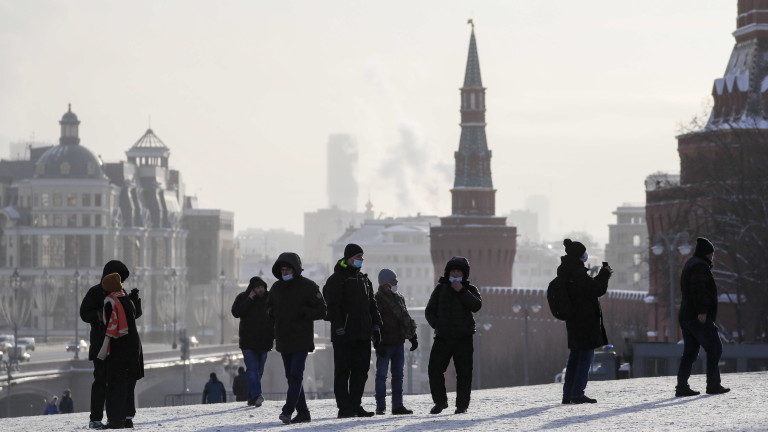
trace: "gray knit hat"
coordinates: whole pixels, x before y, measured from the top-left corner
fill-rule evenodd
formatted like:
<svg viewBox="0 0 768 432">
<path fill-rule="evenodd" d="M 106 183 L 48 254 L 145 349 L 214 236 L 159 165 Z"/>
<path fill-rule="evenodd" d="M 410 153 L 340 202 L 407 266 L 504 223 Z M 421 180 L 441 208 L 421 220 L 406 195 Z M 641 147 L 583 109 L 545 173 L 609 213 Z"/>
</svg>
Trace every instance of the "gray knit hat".
<svg viewBox="0 0 768 432">
<path fill-rule="evenodd" d="M 397 277 L 396 273 L 393 271 L 387 268 L 383 269 L 379 272 L 378 277 L 379 286 L 382 286 L 391 282 L 395 280 Z"/>
</svg>

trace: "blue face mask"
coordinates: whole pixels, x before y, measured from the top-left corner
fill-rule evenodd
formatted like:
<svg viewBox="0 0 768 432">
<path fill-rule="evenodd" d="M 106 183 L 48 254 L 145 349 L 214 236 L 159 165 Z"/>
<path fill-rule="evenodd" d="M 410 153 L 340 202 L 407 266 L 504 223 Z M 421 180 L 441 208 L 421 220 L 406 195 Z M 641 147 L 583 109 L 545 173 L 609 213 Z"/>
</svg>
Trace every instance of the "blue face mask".
<svg viewBox="0 0 768 432">
<path fill-rule="evenodd" d="M 589 257 L 588 252 L 587 254 L 586 250 L 580 259 L 582 262 L 586 263 Z"/>
<path fill-rule="evenodd" d="M 357 259 L 353 261 L 352 265 L 356 268 L 361 268 L 363 263 L 363 261 L 361 260 L 357 260 Z"/>
<path fill-rule="evenodd" d="M 463 277 L 449 277 L 449 282 L 462 282 Z"/>
<path fill-rule="evenodd" d="M 292 280 L 294 275 L 292 274 L 285 274 L 287 275 L 282 275 L 282 279 L 285 281 L 287 281 Z"/>
</svg>

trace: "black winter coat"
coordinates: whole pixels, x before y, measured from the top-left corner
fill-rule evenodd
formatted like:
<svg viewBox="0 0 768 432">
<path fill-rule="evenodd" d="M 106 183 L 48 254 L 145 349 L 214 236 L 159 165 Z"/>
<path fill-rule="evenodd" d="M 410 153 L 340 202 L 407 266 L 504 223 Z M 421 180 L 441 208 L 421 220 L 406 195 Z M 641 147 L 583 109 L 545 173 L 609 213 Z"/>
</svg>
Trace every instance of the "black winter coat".
<svg viewBox="0 0 768 432">
<path fill-rule="evenodd" d="M 126 316 L 129 332 L 125 335 L 115 339 L 110 339 L 110 352 L 105 360 L 107 375 L 107 380 L 110 381 L 117 377 L 127 377 L 134 380 L 144 378 L 143 348 L 138 333 L 136 324 L 137 310 L 133 302 L 126 295 L 118 298 L 122 305 Z M 104 308 L 105 317 L 110 317 L 112 310 L 111 304 L 107 304 Z"/>
<path fill-rule="evenodd" d="M 691 321 L 697 319 L 698 314 L 707 314 L 707 321 L 716 321 L 718 305 L 717 296 L 717 287 L 711 269 L 711 262 L 706 257 L 692 256 L 686 263 L 682 271 L 680 283 L 682 295 L 681 304 L 679 314 L 679 321 Z"/>
<path fill-rule="evenodd" d="M 248 398 L 248 384 L 247 375 L 244 373 L 239 373 L 233 380 L 232 390 L 235 397 L 235 401 L 246 401 Z"/>
<path fill-rule="evenodd" d="M 104 304 L 104 300 L 108 293 L 104 290 L 100 282 L 88 290 L 81 303 L 80 310 L 80 316 L 82 321 L 90 324 L 89 352 L 88 357 L 89 360 L 95 360 L 102 346 L 106 330 L 106 324 L 101 320 Z M 119 273 L 122 283 L 129 277 L 130 273 L 127 267 L 121 262 L 113 259 L 104 265 L 102 277 L 112 273 Z M 140 300 L 136 306 L 136 319 L 142 315 Z"/>
<path fill-rule="evenodd" d="M 317 284 L 301 275 L 302 270 L 299 256 L 294 253 L 281 253 L 273 267 L 273 275 L 278 279 L 271 287 L 267 301 L 267 312 L 274 323 L 274 332 L 277 351 L 283 353 L 308 352 L 314 351 L 314 325 L 313 321 L 323 319 L 326 314 L 326 304 Z M 288 281 L 282 280 L 280 269 L 283 262 L 294 269 L 294 278 Z"/>
<path fill-rule="evenodd" d="M 327 280 L 323 288 L 323 293 L 328 306 L 328 313 L 326 318 L 331 324 L 331 339 L 333 343 L 346 343 L 356 341 L 370 341 L 374 327 L 381 329 L 382 323 L 371 282 L 366 274 L 361 272 L 359 268 L 348 266 L 342 258 L 334 267 L 334 272 Z M 344 335 L 337 335 L 336 330 L 342 328 L 346 331 Z"/>
<path fill-rule="evenodd" d="M 452 288 L 448 278 L 442 276 L 430 297 L 425 310 L 425 317 L 430 326 L 435 330 L 436 336 L 452 339 L 456 339 L 473 335 L 476 331 L 473 313 L 480 311 L 482 304 L 482 299 L 478 289 L 467 280 L 462 281 L 463 288 L 457 292 Z"/>
<path fill-rule="evenodd" d="M 580 350 L 595 349 L 608 343 L 603 321 L 602 313 L 598 298 L 607 292 L 608 283 L 611 273 L 607 270 L 603 269 L 593 278 L 589 276 L 588 270 L 581 261 L 567 256 L 562 256 L 560 265 L 557 270 L 557 275 L 567 280 L 567 289 L 573 309 L 574 316 L 566 322 L 566 326 L 568 338 L 568 348 L 572 350 Z"/>
<path fill-rule="evenodd" d="M 269 296 L 268 292 L 262 297 L 254 297 L 252 300 L 249 295 L 253 289 L 248 288 L 245 292 L 238 294 L 232 305 L 231 312 L 234 317 L 240 319 L 239 326 L 239 348 L 252 350 L 258 352 L 265 352 L 272 350 L 274 338 L 274 323 L 269 317 L 266 311 L 267 300 Z"/>
</svg>

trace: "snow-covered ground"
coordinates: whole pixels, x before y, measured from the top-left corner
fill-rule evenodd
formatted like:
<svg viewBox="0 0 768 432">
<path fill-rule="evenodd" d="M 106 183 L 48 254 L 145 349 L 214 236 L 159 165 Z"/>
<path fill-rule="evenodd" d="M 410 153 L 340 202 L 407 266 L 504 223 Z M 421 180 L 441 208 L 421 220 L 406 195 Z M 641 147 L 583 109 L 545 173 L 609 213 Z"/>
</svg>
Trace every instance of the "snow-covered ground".
<svg viewBox="0 0 768 432">
<path fill-rule="evenodd" d="M 432 403 L 429 395 L 407 396 L 405 402 L 416 414 L 408 416 L 385 415 L 368 418 L 337 419 L 334 400 L 309 401 L 312 422 L 285 426 L 277 419 L 282 403 L 268 401 L 260 408 L 247 407 L 241 402 L 222 404 L 140 409 L 135 420 L 136 430 L 199 432 L 229 431 L 240 432 L 274 428 L 296 431 L 429 431 L 456 430 L 490 432 L 499 431 L 621 431 L 768 431 L 768 372 L 723 374 L 723 385 L 733 390 L 725 395 L 674 398 L 675 377 L 646 378 L 616 381 L 590 382 L 586 394 L 599 400 L 595 405 L 561 405 L 560 384 L 553 384 L 473 391 L 469 412 L 458 415 L 453 413 L 454 393 L 449 394 L 450 408 L 438 415 L 429 415 Z M 69 431 L 85 429 L 88 422 L 87 412 L 67 415 L 42 416 L 0 419 L 0 431 Z M 692 388 L 703 391 L 705 385 L 703 375 L 694 375 L 690 382 Z M 371 411 L 376 406 L 372 398 L 366 398 L 363 405 Z"/>
</svg>

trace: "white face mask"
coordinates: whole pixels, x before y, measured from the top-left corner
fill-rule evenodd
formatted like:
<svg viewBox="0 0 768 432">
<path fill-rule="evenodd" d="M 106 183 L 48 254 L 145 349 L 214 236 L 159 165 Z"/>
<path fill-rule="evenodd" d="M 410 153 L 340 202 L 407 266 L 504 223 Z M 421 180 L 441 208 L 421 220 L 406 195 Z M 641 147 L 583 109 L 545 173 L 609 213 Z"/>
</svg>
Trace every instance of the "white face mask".
<svg viewBox="0 0 768 432">
<path fill-rule="evenodd" d="M 589 254 L 586 252 L 584 252 L 584 253 L 581 258 L 580 258 L 582 262 L 586 263 L 589 257 Z"/>
<path fill-rule="evenodd" d="M 396 285 L 392 285 L 390 288 L 392 292 L 397 292 L 398 288 L 398 286 Z"/>
<path fill-rule="evenodd" d="M 463 277 L 449 277 L 449 281 L 452 282 L 462 282 Z"/>
<path fill-rule="evenodd" d="M 285 274 L 287 275 L 282 275 L 282 279 L 285 281 L 287 281 L 292 280 L 294 275 L 292 274 Z"/>
</svg>

